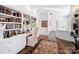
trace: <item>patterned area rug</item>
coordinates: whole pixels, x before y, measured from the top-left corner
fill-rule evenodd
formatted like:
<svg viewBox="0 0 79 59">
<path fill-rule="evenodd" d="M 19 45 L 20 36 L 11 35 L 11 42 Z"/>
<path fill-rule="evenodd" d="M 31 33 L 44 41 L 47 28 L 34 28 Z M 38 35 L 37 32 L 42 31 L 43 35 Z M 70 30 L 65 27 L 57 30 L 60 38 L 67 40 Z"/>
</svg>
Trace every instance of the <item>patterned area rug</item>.
<svg viewBox="0 0 79 59">
<path fill-rule="evenodd" d="M 60 39 L 57 38 L 57 41 L 45 40 L 39 40 L 35 47 L 33 48 L 35 48 L 32 53 L 35 54 L 69 54 L 73 53 L 73 52 L 75 49 L 75 47 L 73 43 L 71 42 Z"/>
<path fill-rule="evenodd" d="M 75 46 L 73 42 L 64 40 L 57 37 L 56 37 L 54 33 L 52 33 L 49 35 L 49 39 L 48 36 L 44 35 L 42 35 L 37 39 L 39 39 L 37 43 L 36 43 L 34 47 L 31 47 L 27 46 L 21 51 L 20 52 L 21 55 L 22 53 L 25 54 L 23 53 L 28 54 L 70 54 L 74 53 L 75 49 Z"/>
<path fill-rule="evenodd" d="M 58 51 L 58 53 L 64 54 L 63 53 L 67 54 L 71 54 L 74 53 L 75 49 L 75 44 L 73 42 L 64 40 L 59 38 L 57 38 Z"/>
<path fill-rule="evenodd" d="M 54 54 L 58 53 L 58 50 L 57 43 L 53 41 L 47 40 L 40 40 L 39 43 L 37 43 L 33 52 L 33 54 Z"/>
</svg>

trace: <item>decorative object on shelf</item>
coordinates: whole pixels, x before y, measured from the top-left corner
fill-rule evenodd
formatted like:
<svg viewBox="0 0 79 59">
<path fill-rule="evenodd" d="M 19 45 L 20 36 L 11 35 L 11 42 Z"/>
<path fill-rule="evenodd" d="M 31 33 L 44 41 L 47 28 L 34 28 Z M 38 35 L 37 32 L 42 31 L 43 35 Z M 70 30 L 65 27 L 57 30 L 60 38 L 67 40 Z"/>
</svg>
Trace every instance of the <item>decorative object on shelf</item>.
<svg viewBox="0 0 79 59">
<path fill-rule="evenodd" d="M 31 18 L 31 26 L 34 27 L 36 26 L 36 18 L 32 17 Z"/>
<path fill-rule="evenodd" d="M 21 17 L 21 14 L 19 13 L 13 13 L 13 16 Z"/>
<path fill-rule="evenodd" d="M 25 14 L 24 15 L 23 17 L 27 20 L 30 20 L 30 16 Z"/>
<path fill-rule="evenodd" d="M 6 29 L 13 29 L 13 26 L 10 24 L 6 24 Z"/>
<path fill-rule="evenodd" d="M 16 30 L 17 34 L 20 34 L 21 32 L 21 30 Z"/>
<path fill-rule="evenodd" d="M 7 20 L 5 18 L 1 18 L 0 16 L 0 22 L 5 22 Z"/>
<path fill-rule="evenodd" d="M 6 18 L 7 23 L 8 22 L 11 22 L 11 19 L 10 18 Z"/>
<path fill-rule="evenodd" d="M 30 24 L 30 21 L 25 21 L 27 26 L 28 25 Z"/>
<path fill-rule="evenodd" d="M 0 13 L 2 13 L 6 14 L 11 15 L 11 13 L 10 9 L 4 6 L 0 5 Z"/>
<path fill-rule="evenodd" d="M 21 28 L 21 24 L 17 24 L 16 23 L 15 28 Z"/>
<path fill-rule="evenodd" d="M 30 24 L 30 21 L 26 20 L 25 21 L 24 19 L 23 24 L 28 25 Z"/>
<path fill-rule="evenodd" d="M 4 34 L 3 38 L 9 38 L 10 37 L 9 32 L 10 31 L 5 31 L 4 33 L 3 31 L 3 36 Z"/>
<path fill-rule="evenodd" d="M 74 17 L 78 17 L 78 14 L 74 14 Z"/>
</svg>

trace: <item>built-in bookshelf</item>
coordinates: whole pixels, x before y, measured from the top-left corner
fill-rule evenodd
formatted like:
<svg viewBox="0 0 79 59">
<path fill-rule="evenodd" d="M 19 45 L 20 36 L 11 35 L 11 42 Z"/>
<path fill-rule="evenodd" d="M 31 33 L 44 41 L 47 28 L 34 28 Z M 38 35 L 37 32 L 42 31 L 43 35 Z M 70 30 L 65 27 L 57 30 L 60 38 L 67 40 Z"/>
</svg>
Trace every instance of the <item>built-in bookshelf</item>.
<svg viewBox="0 0 79 59">
<path fill-rule="evenodd" d="M 8 38 L 15 35 L 20 34 L 22 33 L 21 28 L 22 30 L 22 13 L 20 12 L 7 7 L 0 5 L 0 33 L 1 31 L 0 37 L 4 38 Z"/>
<path fill-rule="evenodd" d="M 31 36 L 26 36 L 27 40 L 26 38 L 27 42 L 31 42 L 35 43 L 37 41 L 38 33 L 38 28 L 36 26 L 36 21 L 37 21 L 36 17 L 31 16 L 24 14 L 23 19 L 24 17 L 23 24 L 23 28 L 24 32 L 31 34 L 29 35 Z M 30 37 L 32 39 L 27 39 Z M 26 44 L 30 46 L 32 45 L 28 44 Z"/>
<path fill-rule="evenodd" d="M 34 17 L 20 12 L 10 8 L 2 5 L 0 5 L 0 39 L 5 38 L 3 39 L 8 38 L 9 38 L 15 35 L 17 35 L 23 33 L 32 32 L 32 31 L 35 32 L 36 27 L 35 29 L 36 25 L 36 18 Z M 35 35 L 33 33 L 31 34 Z"/>
<path fill-rule="evenodd" d="M 72 21 L 72 29 L 74 30 L 75 34 L 77 34 L 79 37 L 79 10 L 78 12 L 79 9 L 71 13 Z"/>
<path fill-rule="evenodd" d="M 36 18 L 31 16 L 31 26 L 34 27 L 36 26 Z"/>
<path fill-rule="evenodd" d="M 22 26 L 26 29 L 23 31 L 29 32 L 27 31 L 32 31 L 32 27 L 36 26 L 36 18 L 35 17 L 24 14 L 23 17 L 24 18 L 23 22 L 24 26 Z"/>
<path fill-rule="evenodd" d="M 31 24 L 30 17 L 32 16 L 25 14 L 23 14 L 23 31 L 27 33 L 27 32 L 31 32 Z"/>
</svg>

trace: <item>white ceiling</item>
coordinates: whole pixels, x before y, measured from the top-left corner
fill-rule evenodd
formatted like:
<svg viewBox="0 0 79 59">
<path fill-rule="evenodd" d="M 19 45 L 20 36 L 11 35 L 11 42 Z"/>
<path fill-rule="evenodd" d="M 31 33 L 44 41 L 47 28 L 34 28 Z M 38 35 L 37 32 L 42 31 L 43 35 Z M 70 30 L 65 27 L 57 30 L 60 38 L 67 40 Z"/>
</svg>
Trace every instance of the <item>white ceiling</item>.
<svg viewBox="0 0 79 59">
<path fill-rule="evenodd" d="M 68 5 L 31 5 L 32 8 L 53 8 L 62 9 L 66 9 L 67 7 L 67 9 L 71 7 Z"/>
<path fill-rule="evenodd" d="M 68 15 L 70 12 L 70 6 L 68 5 L 31 5 L 31 8 L 35 9 L 39 14 L 44 15 L 42 14 L 47 15 L 48 15 L 48 13 L 56 11 L 57 13 L 57 11 L 61 13 L 63 13 L 63 15 Z"/>
<path fill-rule="evenodd" d="M 39 12 L 45 12 L 46 10 L 46 12 L 54 10 L 57 11 L 66 11 L 70 12 L 70 6 L 68 5 L 31 5 L 31 9 L 32 8 L 38 11 Z"/>
</svg>

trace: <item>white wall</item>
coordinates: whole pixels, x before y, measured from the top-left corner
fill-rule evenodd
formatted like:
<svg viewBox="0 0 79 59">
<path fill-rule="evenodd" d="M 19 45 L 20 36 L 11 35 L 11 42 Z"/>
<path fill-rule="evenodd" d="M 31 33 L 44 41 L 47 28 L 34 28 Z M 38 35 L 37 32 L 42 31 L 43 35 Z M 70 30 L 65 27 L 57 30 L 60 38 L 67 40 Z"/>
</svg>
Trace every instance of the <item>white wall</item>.
<svg viewBox="0 0 79 59">
<path fill-rule="evenodd" d="M 55 25 L 57 25 L 56 22 L 59 18 L 59 15 L 57 11 L 51 11 L 53 12 L 49 12 L 48 15 L 48 29 L 49 33 L 51 31 L 56 31 L 57 27 L 56 29 L 57 26 Z M 49 14 L 52 13 L 52 15 Z"/>
<path fill-rule="evenodd" d="M 41 24 L 41 21 L 46 19 L 47 21 L 48 19 L 48 28 L 42 28 L 41 25 L 40 23 L 40 30 L 39 29 L 40 34 L 48 35 L 50 31 L 56 31 L 57 29 L 58 26 L 58 29 L 67 30 L 71 30 L 71 23 L 69 22 L 72 22 L 68 19 L 70 19 L 69 16 L 70 9 L 68 8 L 69 9 L 65 8 L 64 9 L 54 8 L 46 8 L 48 9 L 41 8 L 43 9 L 39 8 L 38 11 L 40 15 L 40 22 Z M 59 22 L 60 25 L 57 24 L 58 20 Z M 52 15 L 49 14 L 52 13 Z M 66 7 L 66 6 L 65 5 L 65 7 Z M 69 7 L 69 6 L 68 5 L 68 7 Z M 39 9 L 40 9 L 40 10 L 39 11 Z M 64 22 L 64 23 L 63 24 L 63 22 Z M 64 26 L 61 26 L 62 25 Z"/>
<path fill-rule="evenodd" d="M 70 36 L 71 26 L 71 20 L 68 13 L 65 11 L 60 11 L 54 10 L 56 11 L 53 11 L 49 13 L 48 22 L 48 29 L 49 33 L 51 31 L 56 31 L 55 35 L 60 38 L 68 41 L 73 41 L 74 43 L 74 41 L 73 37 Z M 49 14 L 52 13 L 52 15 Z"/>
<path fill-rule="evenodd" d="M 70 24 L 70 18 L 69 14 L 65 14 L 68 12 L 64 11 L 51 11 L 53 12 L 49 12 L 48 23 L 49 25 L 48 30 L 51 31 L 61 30 L 65 30 L 70 31 L 71 29 L 71 24 L 70 26 L 71 22 Z M 52 15 L 49 14 L 52 13 Z"/>
<path fill-rule="evenodd" d="M 70 31 L 66 31 L 58 30 L 59 31 L 55 31 L 57 32 L 55 33 L 57 37 L 58 37 L 65 40 L 74 42 L 74 38 L 70 35 Z"/>
<path fill-rule="evenodd" d="M 39 34 L 46 35 L 48 35 L 49 34 L 48 29 L 49 28 L 41 27 L 41 21 L 44 20 L 48 20 L 48 13 L 45 13 L 44 11 L 40 13 L 39 12 L 40 17 L 39 20 L 40 18 L 39 23 Z"/>
</svg>

